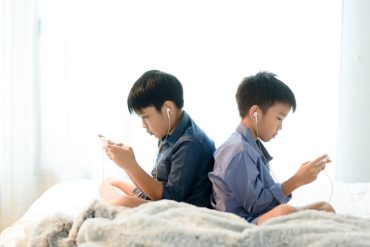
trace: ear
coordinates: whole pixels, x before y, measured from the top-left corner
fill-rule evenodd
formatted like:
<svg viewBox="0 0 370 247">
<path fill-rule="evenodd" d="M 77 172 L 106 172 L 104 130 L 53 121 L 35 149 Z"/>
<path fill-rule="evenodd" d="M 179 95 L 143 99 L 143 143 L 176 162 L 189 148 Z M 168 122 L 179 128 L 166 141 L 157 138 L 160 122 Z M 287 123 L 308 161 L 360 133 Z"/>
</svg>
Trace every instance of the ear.
<svg viewBox="0 0 370 247">
<path fill-rule="evenodd" d="M 173 102 L 169 100 L 168 100 L 164 102 L 163 105 L 165 109 L 164 109 L 167 115 L 175 109 L 175 105 L 174 102 Z"/>
<path fill-rule="evenodd" d="M 258 118 L 258 114 L 259 108 L 257 105 L 253 105 L 253 107 L 252 105 L 249 111 L 249 115 L 251 118 L 256 120 Z"/>
</svg>

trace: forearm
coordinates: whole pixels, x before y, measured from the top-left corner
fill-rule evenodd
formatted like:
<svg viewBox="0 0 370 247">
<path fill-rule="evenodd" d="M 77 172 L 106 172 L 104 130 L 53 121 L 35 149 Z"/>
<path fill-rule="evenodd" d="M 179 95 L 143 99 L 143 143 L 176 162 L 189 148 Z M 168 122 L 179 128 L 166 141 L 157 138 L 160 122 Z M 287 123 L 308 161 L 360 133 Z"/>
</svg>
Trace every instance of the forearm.
<svg viewBox="0 0 370 247">
<path fill-rule="evenodd" d="M 153 200 L 157 200 L 161 199 L 163 191 L 163 184 L 157 181 L 147 173 L 136 163 L 132 165 L 130 165 L 127 169 L 126 167 L 126 172 L 131 179 L 139 189 L 143 191 L 147 196 Z"/>
<path fill-rule="evenodd" d="M 292 176 L 291 178 L 281 184 L 282 189 L 284 194 L 287 196 L 291 195 L 294 190 L 301 186 L 298 180 L 295 176 Z"/>
</svg>

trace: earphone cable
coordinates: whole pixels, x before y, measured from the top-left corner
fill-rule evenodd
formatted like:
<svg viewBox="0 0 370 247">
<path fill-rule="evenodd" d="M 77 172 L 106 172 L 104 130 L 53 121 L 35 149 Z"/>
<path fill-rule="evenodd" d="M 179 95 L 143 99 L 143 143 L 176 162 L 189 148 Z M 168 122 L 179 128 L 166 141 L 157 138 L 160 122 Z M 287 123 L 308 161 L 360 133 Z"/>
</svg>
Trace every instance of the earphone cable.
<svg viewBox="0 0 370 247">
<path fill-rule="evenodd" d="M 168 120 L 168 126 L 167 133 L 163 141 L 161 140 L 158 148 L 156 152 L 153 164 L 154 172 L 154 177 L 156 181 L 157 179 L 157 170 L 158 166 L 157 168 L 157 163 L 156 161 L 159 154 L 159 151 L 164 142 L 167 140 L 168 136 L 169 136 L 171 123 L 169 113 L 167 112 L 168 116 L 167 114 Z"/>
<path fill-rule="evenodd" d="M 327 177 L 330 182 L 331 190 L 330 196 L 328 202 L 332 202 L 331 201 L 333 194 L 334 190 L 334 186 L 332 180 L 328 174 L 324 169 L 323 171 L 324 173 Z"/>
<path fill-rule="evenodd" d="M 266 162 L 267 162 L 267 160 L 262 150 L 262 149 L 259 138 L 258 125 L 258 120 L 257 115 L 254 115 L 256 120 L 256 130 L 257 140 L 257 144 L 260 150 L 262 155 Z M 274 181 L 277 182 L 278 182 L 278 180 L 271 167 L 270 165 L 269 169 Z"/>
<path fill-rule="evenodd" d="M 102 175 L 101 180 L 102 178 L 102 183 L 104 182 L 105 176 L 105 154 L 104 150 L 106 149 L 102 149 L 102 164 L 101 168 L 102 170 Z"/>
</svg>

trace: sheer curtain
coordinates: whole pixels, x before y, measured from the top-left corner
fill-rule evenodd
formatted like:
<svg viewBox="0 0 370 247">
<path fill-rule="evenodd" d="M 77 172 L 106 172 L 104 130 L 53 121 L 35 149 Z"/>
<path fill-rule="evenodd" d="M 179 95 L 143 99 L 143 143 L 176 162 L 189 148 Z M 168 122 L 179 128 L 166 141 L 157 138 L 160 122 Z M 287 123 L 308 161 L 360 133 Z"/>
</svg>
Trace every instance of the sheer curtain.
<svg viewBox="0 0 370 247">
<path fill-rule="evenodd" d="M 10 223 L 24 211 L 24 205 L 29 205 L 34 199 L 37 187 L 34 186 L 35 167 L 38 161 L 39 145 L 39 113 L 37 67 L 37 33 L 36 6 L 35 1 L 24 1 L 2 0 L 0 8 L 1 18 L 0 38 L 1 44 L 0 71 L 1 69 L 0 98 L 1 117 L 0 126 L 0 218 L 0 229 Z"/>
<path fill-rule="evenodd" d="M 341 7 L 339 1 L 190 1 L 50 0 L 39 0 L 37 11 L 41 22 L 40 48 L 36 49 L 39 59 L 28 72 L 11 76 L 5 73 L 1 100 L 19 104 L 26 103 L 25 107 L 15 111 L 7 104 L 2 104 L 2 142 L 1 203 L 9 194 L 9 189 L 14 183 L 16 167 L 23 167 L 36 177 L 38 185 L 30 188 L 40 191 L 53 183 L 83 178 L 101 180 L 104 175 L 125 176 L 122 172 L 104 157 L 97 134 L 101 133 L 114 140 L 132 145 L 139 163 L 147 170 L 151 170 L 156 149 L 156 140 L 146 134 L 138 118 L 127 113 L 126 98 L 133 83 L 144 71 L 151 69 L 160 69 L 173 74 L 183 83 L 185 100 L 184 108 L 219 146 L 234 131 L 239 121 L 234 95 L 237 87 L 242 78 L 262 70 L 267 70 L 275 73 L 292 88 L 296 95 L 298 104 L 297 112 L 288 117 L 278 138 L 266 144 L 274 158 L 272 168 L 280 181 L 293 174 L 301 163 L 325 152 L 333 158 L 333 164 L 327 171 L 334 175 L 335 165 L 337 107 Z M 24 91 L 29 97 L 14 98 L 14 76 L 20 76 L 25 80 Z M 16 125 L 14 116 L 26 117 Z M 24 148 L 21 157 L 14 150 L 20 147 Z M 12 141 L 23 132 L 24 140 Z M 27 32 L 32 38 L 33 26 L 28 26 Z M 27 54 L 32 57 L 32 45 L 28 45 Z M 39 84 L 35 72 L 32 68 L 39 68 Z M 29 177 L 24 173 L 19 173 L 17 179 Z M 3 176 L 3 171 L 12 173 L 11 177 Z M 34 13 L 32 7 L 26 11 Z"/>
</svg>

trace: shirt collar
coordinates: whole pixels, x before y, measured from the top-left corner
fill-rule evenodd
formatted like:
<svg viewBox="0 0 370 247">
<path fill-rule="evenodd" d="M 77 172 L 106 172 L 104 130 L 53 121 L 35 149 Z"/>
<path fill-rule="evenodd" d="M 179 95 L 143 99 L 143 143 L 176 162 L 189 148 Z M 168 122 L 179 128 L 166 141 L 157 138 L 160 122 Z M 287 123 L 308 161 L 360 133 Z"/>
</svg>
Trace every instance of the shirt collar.
<svg viewBox="0 0 370 247">
<path fill-rule="evenodd" d="M 166 138 L 164 137 L 162 138 L 163 144 L 167 143 L 170 145 L 172 145 L 181 137 L 188 126 L 190 121 L 190 116 L 184 111 L 181 119 L 177 125 L 173 133 Z"/>
<path fill-rule="evenodd" d="M 268 162 L 272 160 L 273 158 L 268 152 L 267 150 L 260 140 L 255 141 L 251 132 L 248 127 L 247 127 L 242 123 L 240 123 L 237 128 L 236 130 L 247 140 L 247 142 L 251 144 L 253 148 L 259 152 L 262 156 L 263 157 L 267 159 L 266 162 Z"/>
</svg>

